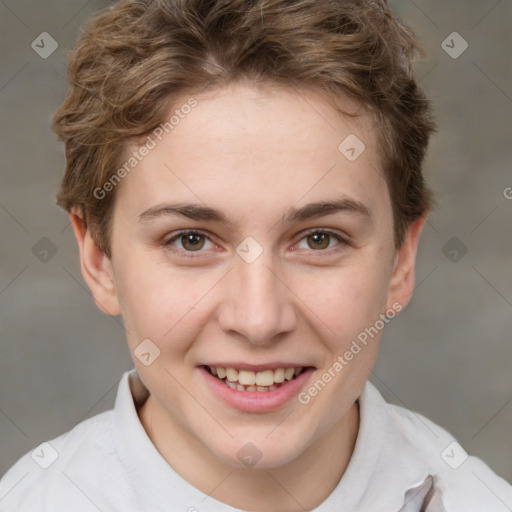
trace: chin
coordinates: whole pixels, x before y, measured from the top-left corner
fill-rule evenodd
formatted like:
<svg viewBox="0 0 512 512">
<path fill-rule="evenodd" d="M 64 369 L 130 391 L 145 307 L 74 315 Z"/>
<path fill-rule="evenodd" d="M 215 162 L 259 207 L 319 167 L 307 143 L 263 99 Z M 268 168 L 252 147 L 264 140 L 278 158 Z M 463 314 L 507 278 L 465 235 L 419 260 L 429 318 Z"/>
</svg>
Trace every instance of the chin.
<svg viewBox="0 0 512 512">
<path fill-rule="evenodd" d="M 248 434 L 241 436 L 233 432 L 234 437 L 229 444 L 229 448 L 224 442 L 218 447 L 207 446 L 217 459 L 223 463 L 236 469 L 271 469 L 283 466 L 295 460 L 307 447 L 300 442 L 304 440 L 304 435 L 292 435 L 282 427 L 278 426 L 285 432 L 285 436 L 276 436 L 275 439 L 272 438 L 275 432 L 269 435 L 275 427 L 270 428 L 266 428 L 260 433 L 256 434 L 253 429 L 252 435 Z"/>
</svg>

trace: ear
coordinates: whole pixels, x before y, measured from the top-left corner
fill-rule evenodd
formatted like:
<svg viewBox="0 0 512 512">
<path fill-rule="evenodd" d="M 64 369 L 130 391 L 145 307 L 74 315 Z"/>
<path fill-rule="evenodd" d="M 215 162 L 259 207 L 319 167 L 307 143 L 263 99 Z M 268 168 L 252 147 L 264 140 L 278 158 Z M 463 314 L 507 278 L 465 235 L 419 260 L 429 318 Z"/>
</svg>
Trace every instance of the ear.
<svg viewBox="0 0 512 512">
<path fill-rule="evenodd" d="M 409 302 L 413 293 L 415 281 L 415 268 L 417 249 L 421 231 L 426 220 L 426 216 L 419 218 L 409 226 L 404 237 L 404 241 L 396 253 L 394 268 L 390 281 L 388 291 L 387 308 L 391 308 L 396 301 L 401 304 L 404 309 Z"/>
<path fill-rule="evenodd" d="M 78 242 L 80 254 L 81 271 L 84 279 L 89 287 L 93 295 L 96 304 L 101 310 L 109 315 L 120 315 L 121 311 L 116 292 L 111 261 L 97 245 L 92 237 L 84 219 L 78 211 L 72 211 L 70 217 L 76 238 Z"/>
</svg>

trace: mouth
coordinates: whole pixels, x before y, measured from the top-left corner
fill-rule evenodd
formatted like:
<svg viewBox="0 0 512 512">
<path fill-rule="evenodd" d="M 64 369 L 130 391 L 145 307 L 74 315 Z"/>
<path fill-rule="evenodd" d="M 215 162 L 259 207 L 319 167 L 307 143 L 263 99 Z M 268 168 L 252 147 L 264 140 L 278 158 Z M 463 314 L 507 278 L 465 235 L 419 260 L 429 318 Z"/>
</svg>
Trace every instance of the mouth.
<svg viewBox="0 0 512 512">
<path fill-rule="evenodd" d="M 259 392 L 263 393 L 277 390 L 285 384 L 296 379 L 305 372 L 313 367 L 285 367 L 255 371 L 244 369 L 239 369 L 228 367 L 201 365 L 207 372 L 228 387 L 234 390 L 248 392 Z"/>
</svg>

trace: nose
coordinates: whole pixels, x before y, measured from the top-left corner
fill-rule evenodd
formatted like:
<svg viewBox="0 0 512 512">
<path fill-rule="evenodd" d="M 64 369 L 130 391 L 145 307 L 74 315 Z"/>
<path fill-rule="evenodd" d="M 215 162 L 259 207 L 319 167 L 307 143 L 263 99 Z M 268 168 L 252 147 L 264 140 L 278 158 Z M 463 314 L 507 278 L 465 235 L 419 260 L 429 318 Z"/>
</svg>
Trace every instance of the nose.
<svg viewBox="0 0 512 512">
<path fill-rule="evenodd" d="M 279 335 L 290 332 L 295 328 L 297 320 L 296 310 L 293 301 L 294 295 L 284 282 L 284 278 L 280 276 L 277 266 L 273 264 L 271 256 L 266 258 L 264 253 L 255 261 L 249 264 L 241 258 L 236 259 L 233 270 L 229 273 L 228 280 L 225 284 L 227 291 L 219 310 L 218 319 L 221 328 L 229 335 L 237 335 L 247 340 L 254 345 L 271 345 Z"/>
</svg>

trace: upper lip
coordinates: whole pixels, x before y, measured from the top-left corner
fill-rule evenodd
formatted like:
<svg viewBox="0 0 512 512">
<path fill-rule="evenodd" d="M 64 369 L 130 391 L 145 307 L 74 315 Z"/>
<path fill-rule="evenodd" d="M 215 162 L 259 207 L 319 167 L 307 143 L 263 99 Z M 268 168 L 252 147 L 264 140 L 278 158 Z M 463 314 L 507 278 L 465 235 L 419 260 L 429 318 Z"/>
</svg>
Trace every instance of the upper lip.
<svg viewBox="0 0 512 512">
<path fill-rule="evenodd" d="M 274 370 L 280 368 L 306 368 L 311 366 L 311 365 L 289 362 L 274 362 L 258 364 L 252 364 L 245 362 L 217 362 L 215 363 L 207 363 L 201 366 L 219 367 L 226 368 L 233 368 L 239 370 L 244 370 L 257 372 L 261 371 L 270 370 Z"/>
</svg>

